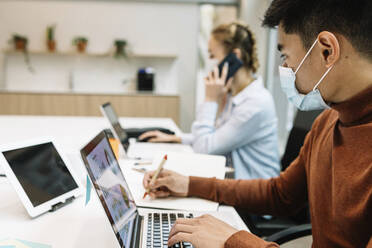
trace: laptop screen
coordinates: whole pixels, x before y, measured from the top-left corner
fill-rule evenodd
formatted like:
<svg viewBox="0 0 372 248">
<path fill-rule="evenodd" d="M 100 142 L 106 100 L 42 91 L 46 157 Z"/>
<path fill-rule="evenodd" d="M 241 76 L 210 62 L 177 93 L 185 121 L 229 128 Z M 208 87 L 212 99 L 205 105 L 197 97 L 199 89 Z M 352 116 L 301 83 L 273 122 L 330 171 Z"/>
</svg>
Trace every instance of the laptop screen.
<svg viewBox="0 0 372 248">
<path fill-rule="evenodd" d="M 116 159 L 114 155 L 108 140 L 104 132 L 102 132 L 85 147 L 81 151 L 82 156 L 86 166 L 89 175 L 99 198 L 121 247 L 130 247 L 131 237 L 134 230 L 134 221 L 137 214 L 137 209 L 132 196 Z"/>
<path fill-rule="evenodd" d="M 105 115 L 109 121 L 111 125 L 113 130 L 112 130 L 117 137 L 122 143 L 126 143 L 128 139 L 128 137 L 126 133 L 123 128 L 122 128 L 115 112 L 111 104 L 110 103 L 106 103 L 102 105 L 102 109 Z"/>
<path fill-rule="evenodd" d="M 31 202 L 34 207 L 36 207 L 42 204 L 77 188 L 78 186 L 70 173 L 61 157 L 52 142 L 36 145 L 2 152 L 4 156 Z"/>
</svg>

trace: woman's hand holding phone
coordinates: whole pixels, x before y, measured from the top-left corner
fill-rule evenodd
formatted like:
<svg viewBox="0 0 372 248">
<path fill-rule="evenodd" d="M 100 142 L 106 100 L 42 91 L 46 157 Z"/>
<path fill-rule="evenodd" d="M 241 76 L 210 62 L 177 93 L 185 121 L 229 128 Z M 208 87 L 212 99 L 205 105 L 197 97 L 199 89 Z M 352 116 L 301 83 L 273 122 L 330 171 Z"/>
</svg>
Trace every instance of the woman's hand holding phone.
<svg viewBox="0 0 372 248">
<path fill-rule="evenodd" d="M 219 102 L 222 97 L 227 94 L 231 86 L 233 77 L 232 79 L 231 77 L 226 84 L 225 86 L 225 83 L 228 72 L 228 63 L 225 63 L 223 67 L 221 76 L 218 75 L 220 75 L 218 67 L 215 67 L 213 71 L 209 73 L 207 77 L 205 79 L 205 101 L 208 102 Z"/>
</svg>

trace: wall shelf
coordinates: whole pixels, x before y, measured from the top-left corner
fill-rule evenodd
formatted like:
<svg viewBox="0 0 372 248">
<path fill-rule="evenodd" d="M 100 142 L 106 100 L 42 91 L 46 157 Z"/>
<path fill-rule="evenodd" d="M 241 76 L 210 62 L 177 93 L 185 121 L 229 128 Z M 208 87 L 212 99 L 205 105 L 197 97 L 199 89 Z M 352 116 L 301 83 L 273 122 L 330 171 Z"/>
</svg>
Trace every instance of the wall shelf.
<svg viewBox="0 0 372 248">
<path fill-rule="evenodd" d="M 32 56 L 32 55 L 39 56 L 67 56 L 72 57 L 70 56 L 83 57 L 88 57 L 107 58 L 111 57 L 114 58 L 114 54 L 113 52 L 103 53 L 94 53 L 88 52 L 84 53 L 80 53 L 72 51 L 65 51 L 67 52 L 59 51 L 52 52 L 44 51 L 38 51 L 34 50 L 36 51 L 28 51 L 28 54 Z M 163 53 L 165 54 L 157 53 L 134 53 L 132 54 L 128 54 L 128 59 L 169 59 L 173 60 L 177 58 L 176 54 L 167 53 L 169 54 Z M 23 52 L 22 51 L 10 50 L 6 50 L 5 49 L 4 54 L 8 56 L 11 55 L 16 55 L 23 54 Z"/>
<path fill-rule="evenodd" d="M 156 95 L 169 96 L 178 93 L 177 88 L 173 82 L 177 82 L 177 55 L 169 53 L 138 53 L 134 52 L 126 58 L 114 58 L 114 51 L 110 51 L 106 53 L 94 53 L 89 52 L 83 53 L 79 53 L 73 50 L 69 51 L 63 51 L 49 52 L 45 50 L 32 50 L 28 51 L 31 63 L 35 71 L 26 71 L 28 63 L 24 61 L 24 52 L 12 49 L 2 49 L 4 56 L 3 82 L 0 88 L 6 91 L 22 91 L 41 92 L 45 94 L 61 93 L 82 94 L 89 94 L 96 95 L 100 93 L 106 94 L 125 93 L 132 95 L 153 95 L 145 92 L 136 92 L 136 77 L 138 68 L 151 67 L 155 69 L 156 73 L 154 84 Z M 27 79 L 21 78 L 17 76 L 19 71 L 23 72 Z M 22 83 L 23 80 L 29 83 Z"/>
</svg>

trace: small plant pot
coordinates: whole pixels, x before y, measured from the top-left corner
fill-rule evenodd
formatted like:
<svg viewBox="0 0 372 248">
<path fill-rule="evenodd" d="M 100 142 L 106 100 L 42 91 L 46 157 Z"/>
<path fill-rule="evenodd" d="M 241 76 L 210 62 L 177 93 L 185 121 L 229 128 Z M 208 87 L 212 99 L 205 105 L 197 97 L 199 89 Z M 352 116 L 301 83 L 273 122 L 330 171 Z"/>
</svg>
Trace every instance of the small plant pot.
<svg viewBox="0 0 372 248">
<path fill-rule="evenodd" d="M 87 45 L 87 43 L 85 42 L 77 42 L 77 49 L 79 53 L 85 53 Z"/>
<path fill-rule="evenodd" d="M 115 55 L 115 57 L 125 57 L 127 56 L 125 48 L 126 48 L 127 42 L 124 40 L 116 40 L 114 43 L 116 48 Z"/>
<path fill-rule="evenodd" d="M 17 40 L 13 43 L 15 44 L 15 49 L 18 51 L 25 51 L 26 49 L 27 42 L 24 40 Z"/>
<path fill-rule="evenodd" d="M 51 52 L 55 52 L 56 48 L 56 41 L 54 40 L 48 40 L 47 43 L 48 51 Z"/>
</svg>

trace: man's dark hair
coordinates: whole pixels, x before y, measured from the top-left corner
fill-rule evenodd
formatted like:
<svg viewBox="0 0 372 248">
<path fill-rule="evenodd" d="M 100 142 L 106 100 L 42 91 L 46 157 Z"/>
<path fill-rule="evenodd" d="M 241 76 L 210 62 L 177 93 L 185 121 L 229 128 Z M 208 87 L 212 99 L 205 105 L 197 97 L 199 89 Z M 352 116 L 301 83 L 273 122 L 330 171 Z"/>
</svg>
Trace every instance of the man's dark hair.
<svg viewBox="0 0 372 248">
<path fill-rule="evenodd" d="M 264 17 L 263 26 L 273 28 L 281 24 L 284 30 L 288 34 L 298 34 L 302 40 L 305 49 L 309 49 L 311 45 L 315 40 L 318 34 L 323 31 L 327 31 L 342 35 L 351 43 L 355 50 L 368 59 L 372 61 L 372 0 L 273 0 Z"/>
</svg>

